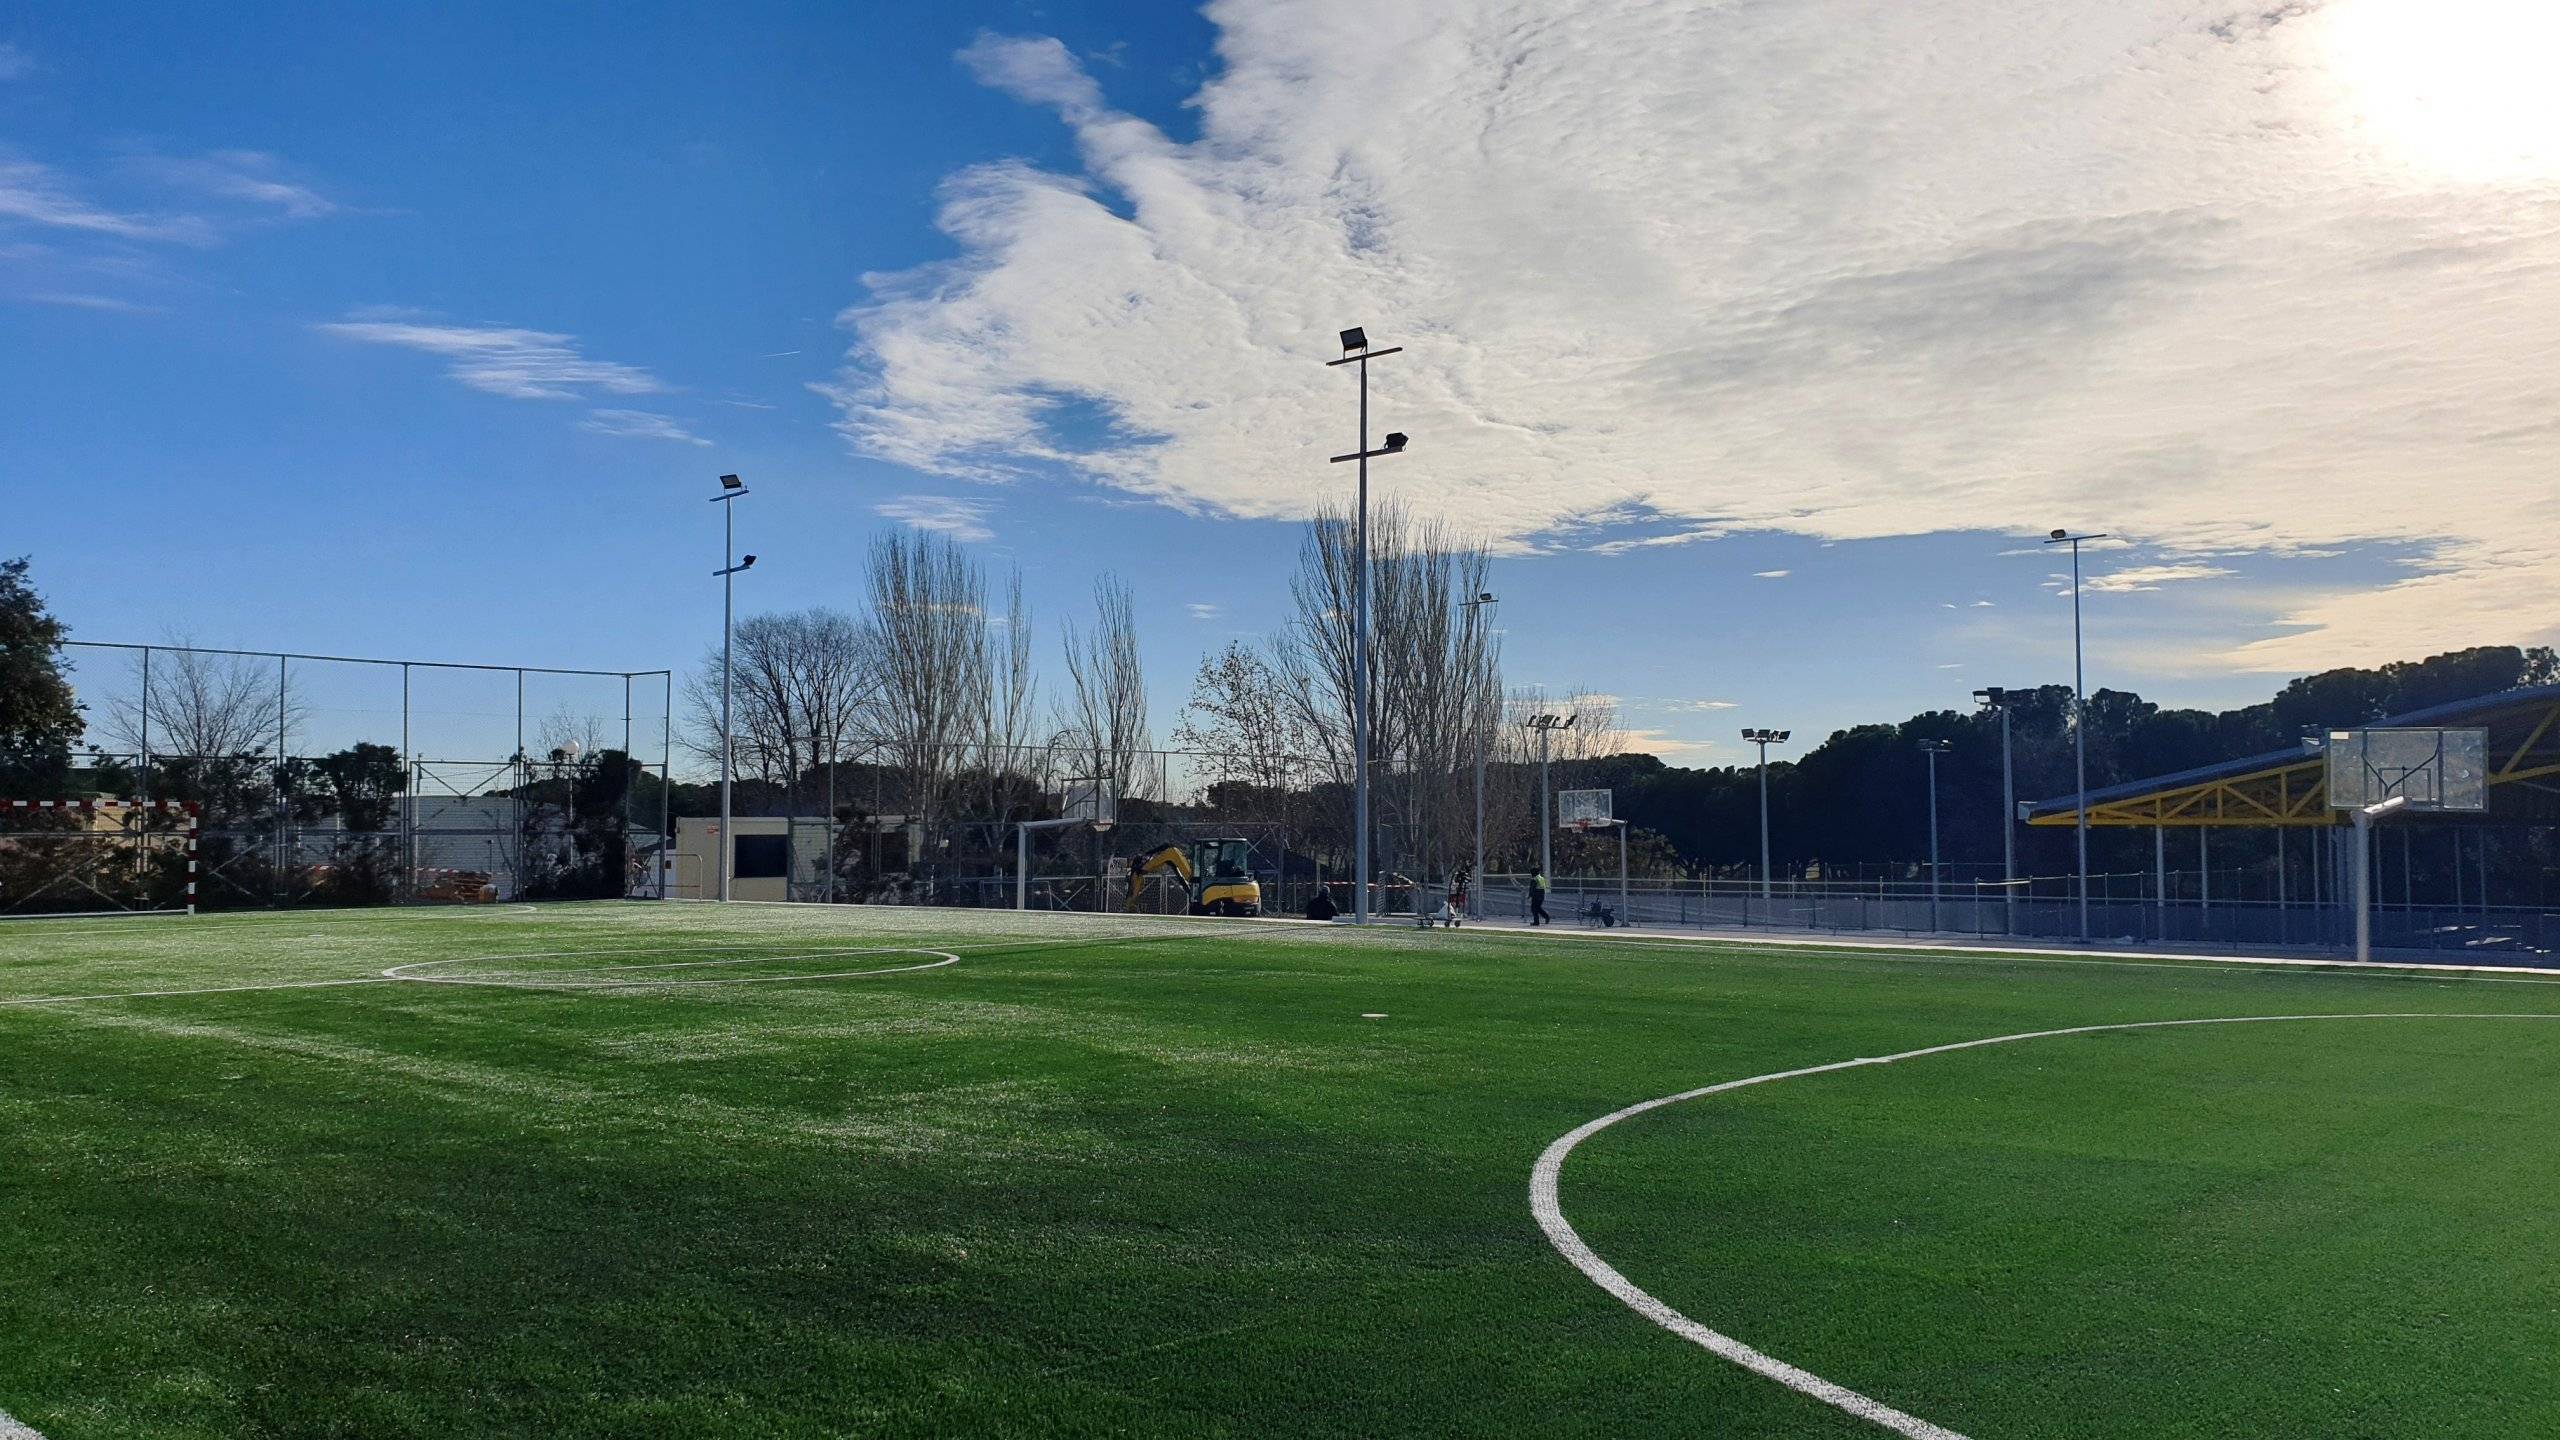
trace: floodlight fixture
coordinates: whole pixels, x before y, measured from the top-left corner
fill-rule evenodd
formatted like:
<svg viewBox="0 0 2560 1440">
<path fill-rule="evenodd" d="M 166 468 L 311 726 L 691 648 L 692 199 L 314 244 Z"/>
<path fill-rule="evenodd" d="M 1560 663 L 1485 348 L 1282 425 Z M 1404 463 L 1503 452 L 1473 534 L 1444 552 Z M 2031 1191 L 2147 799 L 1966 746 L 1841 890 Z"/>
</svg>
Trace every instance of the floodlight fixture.
<svg viewBox="0 0 2560 1440">
<path fill-rule="evenodd" d="M 1920 742 L 1920 748 L 1925 752 L 1933 754 L 1942 754 L 1951 753 L 1954 748 L 1953 743 L 1947 740 L 1935 740 L 1925 739 Z"/>
<path fill-rule="evenodd" d="M 1383 449 L 1386 453 L 1399 453 L 1405 449 L 1409 441 L 1408 435 L 1402 432 L 1390 432 L 1385 438 Z"/>
<path fill-rule="evenodd" d="M 1495 603 L 1496 597 L 1493 592 L 1480 592 L 1474 603 L 1481 604 Z"/>
<path fill-rule="evenodd" d="M 1364 327 L 1354 326 L 1340 331 L 1340 339 L 1343 350 L 1349 352 L 1366 349 L 1368 345 Z"/>
<path fill-rule="evenodd" d="M 724 490 L 736 490 L 744 488 L 741 478 L 734 474 L 724 474 L 719 477 L 719 482 Z"/>
</svg>

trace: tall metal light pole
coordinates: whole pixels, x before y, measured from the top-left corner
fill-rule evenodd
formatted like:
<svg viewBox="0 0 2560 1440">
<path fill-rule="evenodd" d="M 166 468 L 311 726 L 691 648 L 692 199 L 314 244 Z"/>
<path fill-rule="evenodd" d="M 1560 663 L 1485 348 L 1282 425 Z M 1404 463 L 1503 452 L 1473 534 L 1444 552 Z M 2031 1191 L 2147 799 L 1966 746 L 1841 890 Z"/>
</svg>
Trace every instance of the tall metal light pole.
<svg viewBox="0 0 2560 1440">
<path fill-rule="evenodd" d="M 731 684 L 734 577 L 755 565 L 756 556 L 749 554 L 740 562 L 734 552 L 734 510 L 729 503 L 750 493 L 736 474 L 719 476 L 722 492 L 710 499 L 724 507 L 724 567 L 713 574 L 724 581 L 721 707 L 720 824 L 716 861 L 718 873 L 717 900 L 730 901 L 734 850 L 732 807 L 733 769 L 732 694 Z"/>
<path fill-rule="evenodd" d="M 2074 534 L 2059 528 L 2052 531 L 2044 543 L 2071 545 L 2074 655 L 2075 825 L 2077 848 L 2076 881 L 2080 938 L 2085 944 L 2092 939 L 2089 894 L 2086 740 L 2087 724 L 2082 619 L 2080 549 L 2084 542 L 2107 538 L 2105 534 Z"/>
<path fill-rule="evenodd" d="M 1942 872 L 1940 856 L 1936 768 L 1939 756 L 1952 752 L 1952 742 L 1944 740 L 1924 740 L 1919 744 L 1928 761 L 1928 807 L 1929 819 L 1931 930 L 1938 930 Z"/>
<path fill-rule="evenodd" d="M 1485 855 L 1485 773 L 1488 726 L 1482 723 L 1481 714 L 1475 727 L 1475 796 L 1474 856 L 1471 895 L 1479 893 L 1484 883 Z M 1462 602 L 1459 608 L 1473 612 L 1498 602 L 1493 592 L 1480 592 L 1474 600 Z M 1491 697 L 1497 705 L 1500 697 Z"/>
<path fill-rule="evenodd" d="M 1368 461 L 1371 457 L 1402 452 L 1409 439 L 1403 432 L 1390 432 L 1381 448 L 1369 448 L 1368 361 L 1400 352 L 1401 347 L 1370 349 L 1363 327 L 1352 327 L 1339 332 L 1344 356 L 1326 363 L 1330 366 L 1358 363 L 1360 380 L 1360 449 L 1331 457 L 1332 464 L 1355 460 L 1359 464 L 1356 531 L 1357 565 L 1354 578 L 1354 666 L 1353 689 L 1355 772 L 1355 923 L 1366 925 L 1370 911 L 1370 875 L 1369 721 L 1371 678 L 1369 660 L 1369 604 L 1370 562 L 1368 531 Z"/>
<path fill-rule="evenodd" d="M 1540 750 L 1539 870 L 1542 874 L 1552 871 L 1551 841 L 1552 815 L 1549 782 L 1550 737 L 1554 731 L 1572 728 L 1579 715 L 1559 715 L 1550 713 L 1533 715 L 1523 723 L 1538 733 Z"/>
<path fill-rule="evenodd" d="M 1987 687 L 1973 691 L 1973 697 L 1979 705 L 1996 711 L 2000 715 L 2002 754 L 2002 829 L 2004 849 L 2003 894 L 2007 906 L 2013 913 L 2017 894 L 2015 844 L 2017 819 L 2015 795 L 2010 707 L 2014 697 L 2012 692 L 2001 687 Z"/>
<path fill-rule="evenodd" d="M 1773 903 L 1773 896 L 1767 751 L 1769 744 L 1786 742 L 1791 731 L 1757 728 L 1746 728 L 1741 732 L 1745 740 L 1758 746 L 1759 813 L 1760 825 L 1760 878 L 1763 903 Z"/>
</svg>

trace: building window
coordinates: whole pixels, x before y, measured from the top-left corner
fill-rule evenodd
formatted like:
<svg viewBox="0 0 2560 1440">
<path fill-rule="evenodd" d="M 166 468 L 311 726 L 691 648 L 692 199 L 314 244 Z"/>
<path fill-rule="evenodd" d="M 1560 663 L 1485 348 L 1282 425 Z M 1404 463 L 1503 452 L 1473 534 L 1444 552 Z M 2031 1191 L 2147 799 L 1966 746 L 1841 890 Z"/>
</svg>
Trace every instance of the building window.
<svg viewBox="0 0 2560 1440">
<path fill-rule="evenodd" d="M 734 877 L 740 879 L 784 878 L 788 871 L 788 838 L 780 835 L 740 835 L 735 837 Z"/>
</svg>

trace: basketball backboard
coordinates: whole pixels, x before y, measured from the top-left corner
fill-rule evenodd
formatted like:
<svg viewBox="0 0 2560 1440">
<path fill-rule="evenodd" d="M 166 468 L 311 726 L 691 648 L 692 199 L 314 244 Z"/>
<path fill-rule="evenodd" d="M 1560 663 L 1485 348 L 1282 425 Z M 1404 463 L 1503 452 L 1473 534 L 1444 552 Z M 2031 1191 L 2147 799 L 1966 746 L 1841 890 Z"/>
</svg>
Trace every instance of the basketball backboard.
<svg viewBox="0 0 2560 1440">
<path fill-rule="evenodd" d="M 1099 832 L 1112 829 L 1116 819 L 1116 801 L 1108 786 L 1100 781 L 1079 778 L 1067 781 L 1061 799 L 1061 814 L 1064 819 L 1086 822 Z"/>
<path fill-rule="evenodd" d="M 1579 830 L 1604 827 L 1613 823 L 1613 791 L 1609 789 L 1562 790 L 1557 796 L 1557 827 Z"/>
<path fill-rule="evenodd" d="M 2327 791 L 2331 806 L 2341 809 L 2361 809 L 2402 797 L 2411 809 L 2478 812 L 2487 810 L 2487 733 L 2486 729 L 2371 728 L 2329 731 L 2325 743 Z"/>
</svg>

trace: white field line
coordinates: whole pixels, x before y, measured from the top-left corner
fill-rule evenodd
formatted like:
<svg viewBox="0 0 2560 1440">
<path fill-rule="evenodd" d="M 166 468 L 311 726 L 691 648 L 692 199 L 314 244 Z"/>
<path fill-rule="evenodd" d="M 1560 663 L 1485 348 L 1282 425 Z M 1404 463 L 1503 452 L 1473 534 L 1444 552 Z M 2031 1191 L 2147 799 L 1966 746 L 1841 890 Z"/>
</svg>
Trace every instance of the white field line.
<svg viewBox="0 0 2560 1440">
<path fill-rule="evenodd" d="M 1769 1355 L 1694 1320 L 1634 1284 L 1590 1248 L 1564 1216 L 1557 1194 L 1561 1165 L 1582 1141 L 1626 1119 L 1682 1102 L 1767 1083 L 2023 1041 L 2110 1032 L 2198 1026 L 2328 1020 L 2426 1019 L 2453 1020 L 2560 1020 L 2560 1014 L 2391 1012 L 2227 1017 L 2090 1025 L 1998 1036 L 1800 1068 L 1714 1084 L 1634 1104 L 1585 1123 L 1552 1142 L 1534 1164 L 1529 1190 L 1532 1212 L 1551 1245 L 1588 1278 L 1649 1321 L 1741 1367 L 1912 1440 L 1967 1440 L 1962 1434 L 1914 1416 Z"/>
<path fill-rule="evenodd" d="M 0 998 L 0 1006 L 32 1006 L 109 1000 L 324 988 L 389 983 L 392 977 L 375 975 L 353 978 L 182 989 L 153 990 L 85 995 L 17 998 Z M 6 1432 L 0 1430 L 0 1440 L 10 1440 Z"/>
<path fill-rule="evenodd" d="M 579 989 L 620 989 L 751 984 L 842 979 L 936 969 L 960 963 L 960 956 L 942 951 L 913 948 L 878 948 L 776 956 L 750 956 L 718 961 L 677 962 L 655 965 L 585 967 L 549 972 L 558 975 L 611 975 L 689 967 L 828 958 L 842 954 L 915 955 L 938 957 L 918 964 L 816 974 L 685 980 L 653 979 L 551 980 L 537 974 L 505 978 L 458 976 L 436 976 L 406 973 L 422 966 L 470 963 L 461 959 L 418 962 L 384 971 L 381 979 L 416 983 L 542 990 Z"/>
<path fill-rule="evenodd" d="M 927 964 L 831 974 L 760 977 L 749 980 L 682 981 L 621 981 L 554 984 L 532 979 L 482 979 L 427 976 L 401 973 L 425 965 L 482 964 L 517 959 L 665 953 L 669 946 L 617 947 L 585 951 L 534 952 L 413 962 L 369 976 L 305 981 L 0 999 L 0 1006 L 33 1006 L 144 998 L 155 998 L 327 988 L 392 983 L 471 984 L 508 988 L 631 988 L 647 985 L 771 983 L 778 981 L 831 979 L 939 968 L 958 963 L 960 957 L 945 950 L 910 947 L 861 947 L 776 956 L 760 955 L 728 960 L 562 970 L 559 974 L 602 973 L 781 960 L 824 958 L 840 954 L 907 954 L 940 957 Z M 736 945 L 692 947 L 697 949 L 747 948 Z M 11 1440 L 3 1431 L 0 1440 Z"/>
<path fill-rule="evenodd" d="M 0 1440 L 46 1440 L 41 1434 L 23 1423 L 16 1420 L 5 1411 L 0 1411 Z"/>
</svg>

